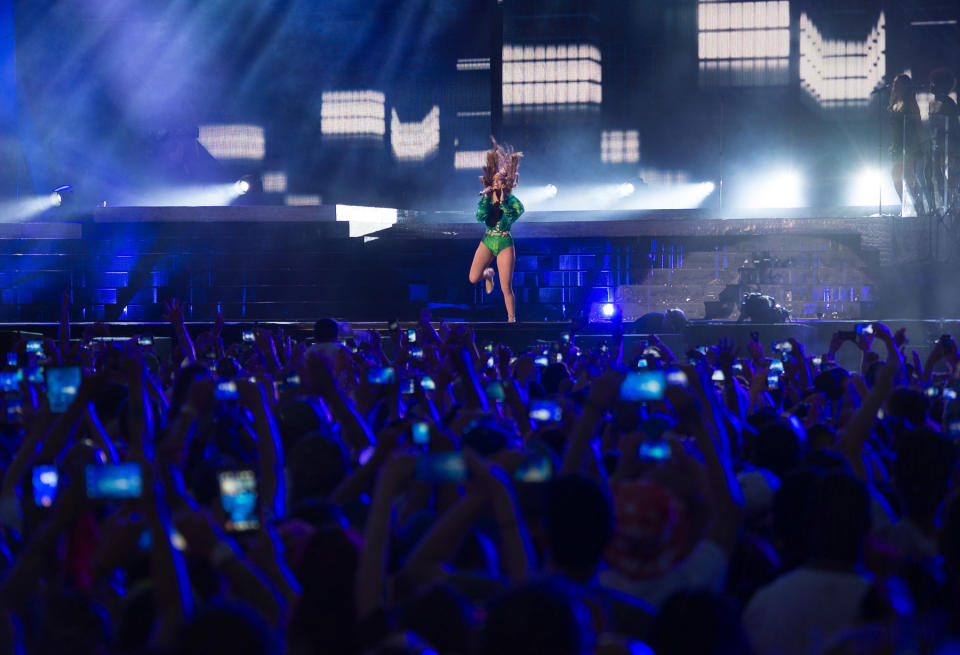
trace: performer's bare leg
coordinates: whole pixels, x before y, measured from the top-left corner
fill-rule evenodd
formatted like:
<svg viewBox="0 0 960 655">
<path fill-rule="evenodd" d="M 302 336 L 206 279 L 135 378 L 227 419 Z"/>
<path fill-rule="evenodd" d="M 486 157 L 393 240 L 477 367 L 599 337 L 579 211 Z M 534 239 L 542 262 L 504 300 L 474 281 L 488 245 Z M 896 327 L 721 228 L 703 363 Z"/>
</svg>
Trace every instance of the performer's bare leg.
<svg viewBox="0 0 960 655">
<path fill-rule="evenodd" d="M 485 283 L 486 292 L 490 293 L 492 289 L 493 270 L 488 267 L 494 256 L 489 248 L 481 242 L 476 250 L 469 274 L 469 280 L 471 284 L 475 284 L 483 279 Z"/>
<path fill-rule="evenodd" d="M 516 306 L 515 295 L 513 290 L 512 281 L 516 258 L 515 247 L 510 246 L 499 253 L 497 257 L 497 265 L 500 275 L 500 282 L 508 317 L 508 322 L 516 322 Z"/>
</svg>

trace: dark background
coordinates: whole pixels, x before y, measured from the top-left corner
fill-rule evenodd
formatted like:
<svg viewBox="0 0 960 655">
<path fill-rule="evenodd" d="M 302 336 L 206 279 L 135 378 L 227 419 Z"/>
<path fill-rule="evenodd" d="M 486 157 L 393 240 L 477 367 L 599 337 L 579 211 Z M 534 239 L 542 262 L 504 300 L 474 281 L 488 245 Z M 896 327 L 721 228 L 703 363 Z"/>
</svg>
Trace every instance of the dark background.
<svg viewBox="0 0 960 655">
<path fill-rule="evenodd" d="M 723 180 L 731 198 L 758 171 L 783 161 L 805 173 L 809 206 L 841 205 L 847 180 L 865 165 L 885 167 L 884 91 L 845 107 L 822 108 L 799 86 L 797 49 L 799 16 L 805 12 L 827 39 L 864 40 L 882 11 L 886 19 L 886 78 L 909 68 L 921 83 L 934 66 L 958 66 L 958 25 L 912 26 L 912 22 L 960 18 L 957 2 L 791 0 L 791 66 L 785 84 L 764 86 L 703 85 L 698 72 L 696 0 L 506 0 L 499 8 L 494 1 L 278 0 L 15 0 L 0 12 L 0 23 L 14 26 L 0 48 L 5 63 L 15 59 L 15 75 L 4 69 L 2 94 L 17 108 L 0 113 L 4 142 L 0 196 L 44 192 L 62 184 L 74 184 L 79 205 L 136 204 L 138 194 L 157 187 L 230 181 L 249 173 L 284 171 L 290 193 L 321 195 L 322 201 L 413 208 L 463 208 L 465 197 L 478 191 L 477 170 L 454 170 L 455 150 L 483 150 L 492 131 L 525 152 L 521 185 L 583 185 L 646 181 L 659 172 L 677 174 L 692 182 Z M 503 113 L 503 127 L 486 116 L 457 118 L 458 111 L 490 111 L 489 71 L 457 72 L 457 58 L 490 58 L 493 30 L 502 14 L 504 44 L 589 43 L 602 52 L 603 102 L 597 106 Z M 171 163 L 169 134 L 192 134 L 199 125 L 239 123 L 263 126 L 266 137 L 265 159 L 218 162 L 202 155 L 187 175 Z M 321 138 L 320 101 L 323 91 L 372 89 L 384 92 L 387 130 L 382 140 Z M 402 121 L 420 121 L 435 104 L 440 108 L 440 148 L 423 162 L 399 162 L 390 151 L 390 117 L 394 109 Z M 602 164 L 599 139 L 603 130 L 638 130 L 641 160 L 628 164 Z M 284 196 L 267 194 L 243 202 L 284 203 Z M 703 204 L 714 207 L 721 201 L 715 192 Z"/>
</svg>

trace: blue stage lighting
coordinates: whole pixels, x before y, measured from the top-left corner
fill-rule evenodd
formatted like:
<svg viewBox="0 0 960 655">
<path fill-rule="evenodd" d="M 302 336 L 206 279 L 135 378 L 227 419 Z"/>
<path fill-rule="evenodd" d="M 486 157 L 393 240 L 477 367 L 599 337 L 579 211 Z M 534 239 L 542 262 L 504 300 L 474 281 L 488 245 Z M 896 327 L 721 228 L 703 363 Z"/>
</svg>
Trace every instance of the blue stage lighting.
<svg viewBox="0 0 960 655">
<path fill-rule="evenodd" d="M 612 318 L 616 313 L 616 308 L 615 304 L 611 303 L 606 303 L 602 305 L 601 310 L 602 315 L 606 318 Z"/>
</svg>

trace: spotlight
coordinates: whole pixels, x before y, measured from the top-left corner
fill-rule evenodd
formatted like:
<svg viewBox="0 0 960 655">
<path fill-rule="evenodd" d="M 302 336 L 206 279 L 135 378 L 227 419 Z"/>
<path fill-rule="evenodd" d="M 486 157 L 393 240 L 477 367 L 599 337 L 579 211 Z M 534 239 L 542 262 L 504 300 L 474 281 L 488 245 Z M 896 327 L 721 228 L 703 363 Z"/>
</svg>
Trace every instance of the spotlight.
<svg viewBox="0 0 960 655">
<path fill-rule="evenodd" d="M 244 179 L 236 181 L 235 186 L 238 194 L 243 195 L 249 192 L 251 187 L 250 182 Z"/>
<path fill-rule="evenodd" d="M 616 308 L 615 304 L 611 303 L 606 303 L 602 305 L 601 310 L 602 315 L 606 318 L 612 318 L 616 313 Z"/>
<path fill-rule="evenodd" d="M 52 191 L 49 195 L 49 207 L 59 207 L 63 205 L 65 193 L 73 194 L 73 189 L 72 185 L 62 185 L 52 190 Z"/>
<path fill-rule="evenodd" d="M 556 185 L 552 184 L 549 184 L 544 188 L 548 198 L 555 197 L 558 193 L 558 189 Z"/>
<path fill-rule="evenodd" d="M 621 197 L 626 197 L 631 195 L 634 193 L 635 189 L 634 185 L 629 182 L 618 185 L 618 192 Z"/>
</svg>

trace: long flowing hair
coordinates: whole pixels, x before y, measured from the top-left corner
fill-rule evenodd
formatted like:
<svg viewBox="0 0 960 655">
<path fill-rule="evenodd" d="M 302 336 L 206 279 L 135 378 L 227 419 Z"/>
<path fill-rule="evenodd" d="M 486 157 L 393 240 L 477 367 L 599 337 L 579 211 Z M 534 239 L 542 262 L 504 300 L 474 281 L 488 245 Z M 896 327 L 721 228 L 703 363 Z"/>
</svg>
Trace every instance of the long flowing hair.
<svg viewBox="0 0 960 655">
<path fill-rule="evenodd" d="M 493 147 L 486 152 L 486 159 L 482 168 L 483 174 L 480 179 L 484 187 L 481 195 L 492 190 L 495 177 L 501 176 L 506 194 L 511 193 L 513 188 L 517 186 L 519 182 L 518 168 L 520 159 L 523 155 L 522 152 L 517 152 L 510 146 L 502 146 L 491 136 Z"/>
<path fill-rule="evenodd" d="M 912 84 L 912 80 L 910 76 L 902 73 L 895 77 L 891 86 L 890 101 L 889 99 L 888 110 L 894 112 L 919 115 L 920 111 L 916 97 L 916 90 Z"/>
</svg>

